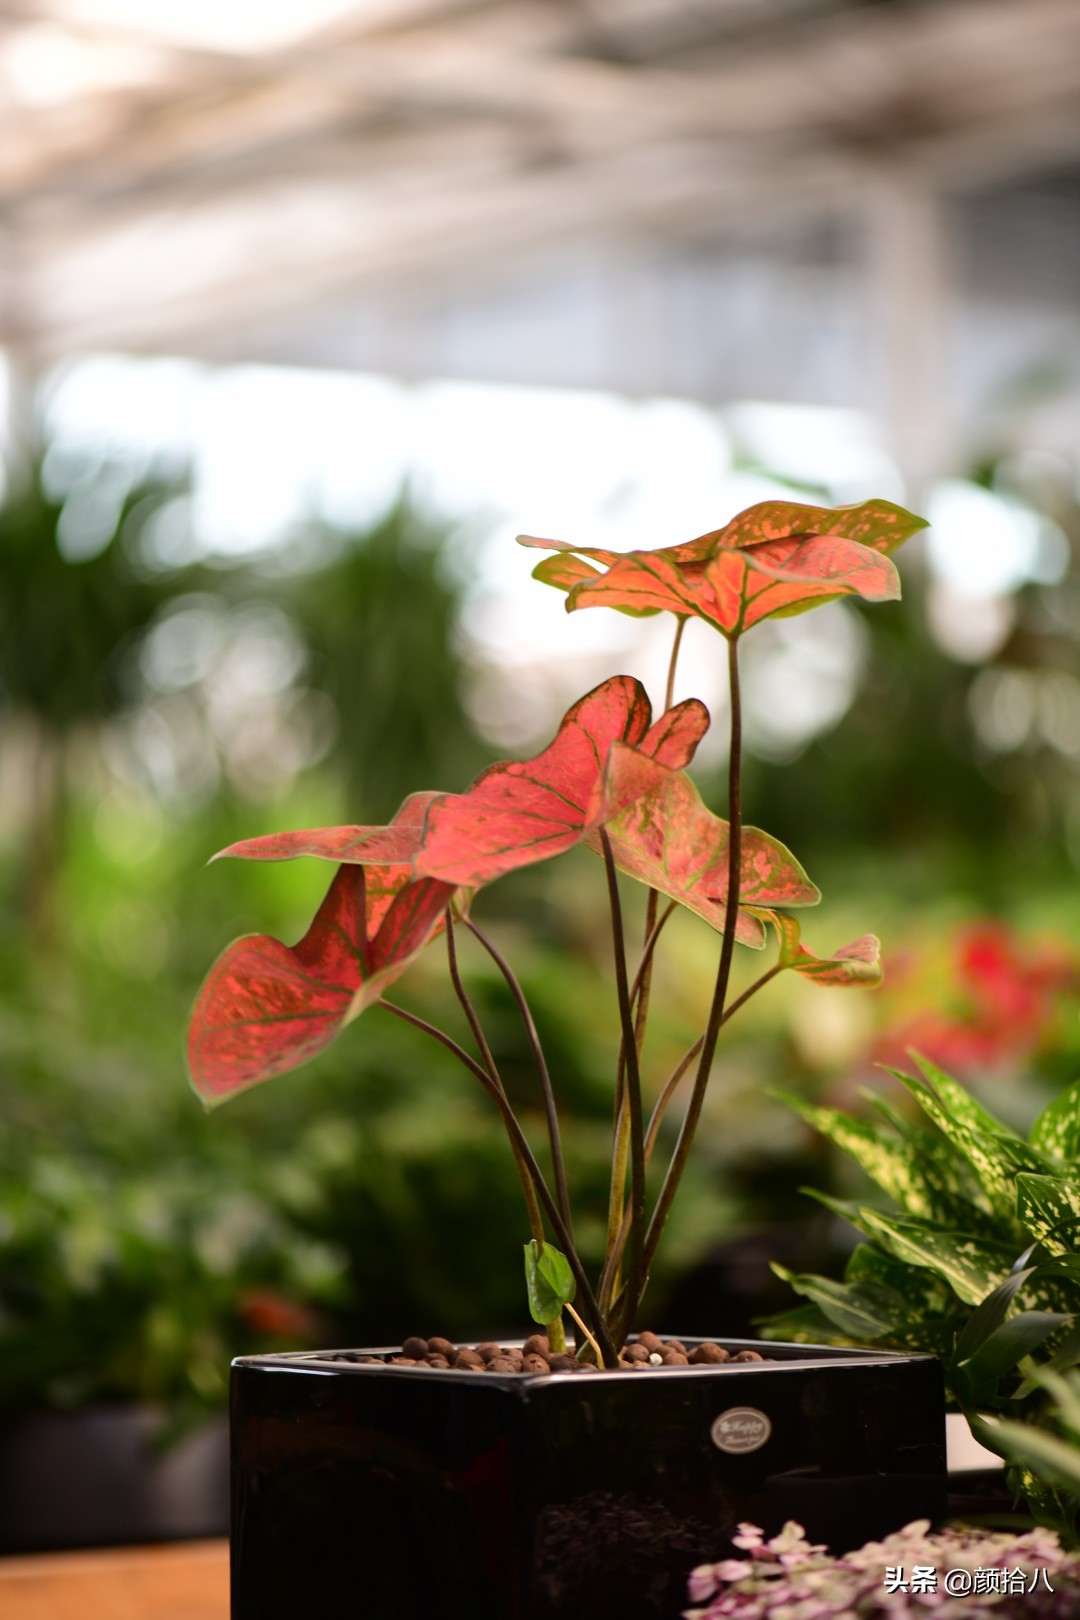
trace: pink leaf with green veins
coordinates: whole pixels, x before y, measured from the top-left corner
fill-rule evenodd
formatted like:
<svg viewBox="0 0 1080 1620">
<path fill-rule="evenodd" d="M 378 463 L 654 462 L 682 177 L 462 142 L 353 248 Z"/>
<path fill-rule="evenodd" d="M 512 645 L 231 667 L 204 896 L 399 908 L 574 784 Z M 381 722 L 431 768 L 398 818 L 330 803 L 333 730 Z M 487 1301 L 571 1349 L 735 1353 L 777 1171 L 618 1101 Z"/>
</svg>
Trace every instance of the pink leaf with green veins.
<svg viewBox="0 0 1080 1620">
<path fill-rule="evenodd" d="M 341 866 L 306 936 L 293 948 L 269 936 L 248 935 L 231 943 L 214 964 L 197 997 L 188 1031 L 187 1060 L 193 1087 L 207 1102 L 214 1103 L 309 1060 L 325 1047 L 346 1023 L 374 1002 L 440 930 L 453 888 L 432 880 L 414 881 L 410 866 L 364 868 Z"/>
<path fill-rule="evenodd" d="M 692 760 L 698 744 L 709 727 L 710 717 L 706 706 L 697 699 L 689 699 L 673 707 L 651 726 L 639 746 L 641 752 L 672 769 L 682 769 Z"/>
<path fill-rule="evenodd" d="M 442 796 L 429 806 L 422 846 L 415 863 L 416 873 L 467 886 L 485 883 L 512 870 L 562 853 L 581 841 L 587 829 L 588 812 L 613 743 L 623 740 L 685 763 L 709 723 L 706 709 L 694 699 L 677 706 L 652 727 L 649 701 L 641 684 L 628 676 L 616 676 L 590 692 L 566 713 L 553 742 L 532 760 L 499 763 L 485 770 L 464 794 Z"/>
<path fill-rule="evenodd" d="M 241 841 L 227 847 L 211 859 L 216 860 L 228 857 L 272 861 L 312 856 L 344 864 L 411 864 L 420 846 L 424 818 L 429 805 L 442 795 L 435 792 L 419 792 L 407 797 L 388 826 L 343 826 L 283 832 Z"/>
<path fill-rule="evenodd" d="M 601 849 L 599 826 L 604 825 L 618 868 L 692 910 L 718 931 L 723 931 L 728 880 L 729 824 L 707 810 L 690 778 L 621 743 L 615 744 L 589 816 L 593 827 L 585 841 L 595 852 Z M 817 904 L 820 893 L 788 850 L 755 827 L 743 827 L 741 849 L 740 906 L 735 938 L 757 949 L 765 943 L 765 931 L 759 918 L 744 907 L 766 905 L 802 906 Z"/>
<path fill-rule="evenodd" d="M 832 957 L 825 959 L 817 957 L 801 944 L 801 927 L 798 919 L 770 910 L 755 910 L 755 915 L 775 928 L 778 940 L 780 964 L 819 984 L 834 987 L 873 987 L 880 983 L 883 976 L 880 942 L 876 936 L 868 933 L 836 951 Z"/>
<path fill-rule="evenodd" d="M 816 536 L 792 546 L 788 540 L 760 546 L 750 551 L 720 551 L 705 565 L 703 582 L 700 588 L 701 615 L 727 636 L 737 636 L 766 618 L 801 611 L 816 603 L 854 594 L 871 601 L 898 600 L 901 591 L 895 565 L 881 553 L 836 536 Z"/>
<path fill-rule="evenodd" d="M 854 593 L 871 600 L 890 600 L 899 595 L 898 579 L 886 555 L 926 523 L 890 502 L 868 501 L 856 506 L 831 509 L 790 502 L 762 502 L 740 514 L 725 527 L 677 546 L 619 554 L 520 536 L 524 544 L 557 550 L 560 556 L 543 561 L 533 575 L 568 592 L 567 610 L 605 605 L 633 615 L 665 611 L 700 617 L 731 638 L 770 615 L 804 610 L 815 603 Z"/>
<path fill-rule="evenodd" d="M 740 513 L 723 528 L 689 543 L 681 549 L 688 560 L 703 560 L 717 549 L 746 549 L 779 541 L 800 541 L 811 536 L 826 534 L 855 541 L 876 551 L 889 554 L 926 524 L 925 520 L 890 502 L 874 499 L 849 507 L 827 508 L 792 502 L 772 501 L 758 503 Z"/>
</svg>

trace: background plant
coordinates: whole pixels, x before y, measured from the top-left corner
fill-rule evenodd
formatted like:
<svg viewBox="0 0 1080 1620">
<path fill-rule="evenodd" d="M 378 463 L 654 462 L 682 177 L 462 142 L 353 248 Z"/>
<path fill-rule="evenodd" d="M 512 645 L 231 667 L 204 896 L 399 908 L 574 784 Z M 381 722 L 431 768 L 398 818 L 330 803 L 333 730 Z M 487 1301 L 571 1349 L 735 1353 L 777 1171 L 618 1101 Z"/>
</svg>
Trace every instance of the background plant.
<svg viewBox="0 0 1080 1620">
<path fill-rule="evenodd" d="M 324 1342 L 393 1343 L 430 1321 L 459 1338 L 496 1338 L 520 1320 L 522 1285 L 505 1241 L 521 1195 L 496 1114 L 474 1079 L 448 1054 L 390 1018 L 365 1020 L 363 1038 L 337 1043 L 280 1088 L 257 1088 L 208 1121 L 189 1106 L 174 1038 L 204 962 L 251 917 L 280 938 L 298 938 L 319 897 L 316 863 L 221 863 L 192 904 L 192 877 L 208 852 L 261 827 L 384 817 L 411 780 L 447 781 L 447 757 L 466 775 L 491 752 L 467 711 L 470 682 L 485 675 L 460 610 L 479 549 L 404 503 L 355 533 L 311 524 L 245 558 L 213 556 L 176 468 L 47 445 L 49 516 L 22 551 L 13 541 L 13 507 L 0 507 L 0 599 L 14 600 L 17 570 L 33 564 L 41 653 L 97 642 L 96 669 L 108 675 L 108 711 L 63 725 L 64 797 L 48 865 L 48 928 L 30 939 L 25 905 L 37 831 L 28 810 L 27 718 L 16 666 L 0 692 L 0 1181 L 13 1198 L 53 1158 L 93 1181 L 108 1212 L 147 1182 L 171 1187 L 177 1161 L 213 1207 L 225 1186 L 262 1205 L 277 1242 L 329 1241 L 340 1258 L 340 1293 L 320 1303 Z M 1045 937 L 1080 938 L 1075 871 L 1066 840 L 1073 776 L 1061 726 L 1043 735 L 1042 713 L 1071 654 L 1075 582 L 1026 586 L 1016 597 L 1017 633 L 982 665 L 953 662 L 926 630 L 924 576 L 914 553 L 905 567 L 905 606 L 866 610 L 850 596 L 813 622 L 855 621 L 862 650 L 851 710 L 799 753 L 766 751 L 749 712 L 744 730 L 745 792 L 765 824 L 798 853 L 825 891 L 820 937 L 851 938 L 870 917 L 887 941 L 885 995 L 823 998 L 789 972 L 724 1028 L 725 1061 L 710 1085 L 694 1150 L 653 1268 L 648 1302 L 653 1320 L 746 1334 L 752 1317 L 783 1302 L 766 1260 L 832 1274 L 836 1221 L 797 1196 L 800 1183 L 840 1190 L 838 1160 L 764 1090 L 779 1074 L 806 1096 L 843 1096 L 877 1026 L 899 1027 L 920 1007 L 966 1017 L 947 945 L 988 910 L 1010 926 L 1029 958 Z M 525 987 L 558 1081 L 578 1244 L 591 1275 L 602 1265 L 608 1214 L 611 1042 L 618 1040 L 618 1012 L 602 1000 L 610 942 L 601 863 L 581 852 L 514 873 L 484 892 L 485 913 Z M 696 1035 L 714 975 L 707 931 L 682 907 L 666 926 L 650 1009 L 647 1108 Z M 462 939 L 468 982 L 516 1111 L 533 1142 L 544 1136 L 530 1052 L 502 975 Z M 981 1066 L 964 1073 L 1015 1124 L 1076 1072 L 1077 1023 L 1065 989 L 1037 1046 L 997 1080 Z M 112 1293 L 107 1315 L 86 1291 L 35 1320 L 42 1379 L 20 1378 L 21 1405 L 52 1402 L 53 1341 L 78 1318 L 85 1364 L 144 1311 L 156 1288 L 148 1266 L 139 1293 Z M 119 532 L 119 506 L 104 498 L 156 483 L 154 500 L 128 516 L 107 563 L 154 587 L 156 607 L 116 633 L 79 590 L 94 548 Z M 380 719 L 349 699 L 376 687 L 415 695 L 446 741 L 442 764 L 428 758 L 423 735 L 352 733 Z M 1017 679 L 1031 695 L 1029 733 L 995 741 L 974 724 Z M 432 952 L 411 974 L 428 1016 L 443 1023 L 457 1007 Z M 772 620 L 756 628 L 752 648 L 775 673 L 799 621 Z M 475 1270 L 467 1290 L 454 1283 L 453 1222 L 468 1229 Z M 1076 541 L 1076 509 L 1065 479 L 1047 511 Z M 235 695 L 239 671 L 268 667 L 279 684 Z M 694 762 L 707 803 L 720 803 L 722 771 Z M 678 1107 L 661 1124 L 653 1165 L 673 1147 Z M 736 952 L 734 993 L 752 981 L 753 951 Z M 182 667 L 163 655 L 183 641 L 204 656 Z M 63 1277 L 43 1244 L 37 1255 L 52 1291 Z M 628 927 L 641 930 L 644 906 L 625 895 Z M 986 482 L 1012 476 L 1006 463 L 987 465 Z M 41 686 L 54 715 L 63 693 Z M 753 658 L 744 683 L 753 712 Z"/>
<path fill-rule="evenodd" d="M 982 1620 L 985 1616 L 1022 1613 L 1046 1620 L 1070 1620 L 1080 1596 L 1080 1558 L 1063 1550 L 1054 1534 L 1041 1530 L 1018 1536 L 953 1527 L 934 1533 L 926 1520 L 914 1522 L 897 1533 L 838 1557 L 823 1546 L 810 1544 L 800 1526 L 790 1521 L 778 1535 L 768 1540 L 755 1525 L 743 1524 L 733 1541 L 747 1556 L 700 1567 L 690 1576 L 691 1609 L 684 1611 L 686 1620 L 796 1620 L 825 1620 L 837 1614 L 857 1620 L 919 1620 L 930 1611 L 949 1620 Z M 950 1571 L 965 1571 L 967 1592 L 949 1596 L 943 1587 Z M 932 1588 L 919 1581 L 919 1571 L 932 1575 Z M 892 1590 L 887 1589 L 887 1576 L 893 1576 Z"/>
<path fill-rule="evenodd" d="M 814 1195 L 864 1235 L 847 1262 L 843 1281 L 777 1270 L 810 1304 L 766 1324 L 772 1337 L 858 1343 L 928 1351 L 942 1357 L 949 1394 L 963 1411 L 1010 1414 L 1002 1433 L 1011 1434 L 1024 1418 L 1052 1432 L 1061 1415 L 1041 1377 L 1080 1365 L 1080 1252 L 1080 1081 L 1042 1111 L 1026 1139 L 994 1117 L 971 1093 L 926 1059 L 918 1059 L 919 1077 L 896 1073 L 921 1108 L 926 1123 L 912 1123 L 877 1094 L 869 1097 L 884 1126 L 788 1097 L 793 1108 L 857 1162 L 899 1208 L 899 1214 L 867 1204 Z M 1001 1455 L 1024 1456 L 1010 1474 L 1038 1521 L 1056 1526 L 1071 1540 L 1076 1536 L 1076 1494 L 1028 1453 L 1006 1452 L 995 1438 L 997 1429 L 983 1425 L 980 1431 Z"/>
<path fill-rule="evenodd" d="M 1019 1468 L 1043 1479 L 1074 1499 L 1080 1491 L 1080 1379 L 1075 1372 L 1055 1372 L 1045 1368 L 1032 1374 L 1032 1382 L 1046 1394 L 1056 1433 L 1030 1423 L 1021 1424 L 1009 1419 L 990 1421 L 977 1416 L 972 1419 L 973 1430 L 982 1441 Z M 1069 1365 L 1069 1357 L 1060 1355 L 1054 1359 L 1059 1367 Z"/>
<path fill-rule="evenodd" d="M 177 1421 L 190 1421 L 226 1400 L 229 1358 L 243 1345 L 254 1351 L 313 1341 L 323 1328 L 317 1305 L 333 1308 L 341 1296 L 341 1254 L 307 1237 L 281 1217 L 249 1181 L 249 1191 L 184 1166 L 118 1181 L 101 1166 L 55 1155 L 31 1167 L 25 1178 L 5 1177 L 0 1193 L 0 1416 L 47 1405 L 60 1411 L 102 1401 L 137 1398 L 169 1409 Z"/>
<path fill-rule="evenodd" d="M 222 866 L 199 907 L 191 905 L 190 872 L 266 810 L 298 822 L 340 816 L 345 798 L 377 816 L 408 770 L 438 770 L 441 749 L 466 762 L 484 757 L 463 702 L 468 666 L 456 644 L 461 585 L 444 561 L 447 533 L 399 501 L 372 529 L 354 534 L 310 525 L 269 556 L 223 566 L 195 562 L 185 479 L 168 470 L 57 458 L 51 451 L 0 509 L 0 614 L 25 613 L 0 648 L 0 1412 L 73 1407 L 106 1399 L 150 1399 L 188 1417 L 223 1404 L 231 1354 L 309 1342 L 397 1342 L 434 1310 L 454 1333 L 489 1338 L 517 1316 L 521 1282 L 499 1264 L 518 1192 L 497 1123 L 447 1053 L 417 1051 L 410 1031 L 387 1020 L 359 1047 L 337 1049 L 277 1096 L 254 1095 L 212 1123 L 191 1108 L 175 1040 L 194 981 L 217 941 L 257 905 L 273 927 L 288 935 L 312 901 L 311 875 L 300 866 Z M 518 956 L 520 975 L 545 1026 L 575 1129 L 571 1173 L 598 1207 L 604 1198 L 608 1101 L 601 1068 L 604 1023 L 596 1018 L 593 926 L 587 896 L 555 910 L 543 885 L 529 872 L 507 884 L 533 919 L 535 937 Z M 511 1097 L 527 1122 L 533 1106 L 531 1055 L 501 974 L 479 970 L 471 982 Z M 424 722 L 386 731 L 347 710 L 348 694 L 375 680 L 421 706 Z M 698 1257 L 719 1199 L 703 1173 L 688 1187 L 689 1221 L 657 1280 Z M 453 1283 L 452 1217 L 468 1225 L 478 1274 L 467 1295 Z M 604 1235 L 600 1216 L 582 1222 L 582 1250 L 597 1264 Z M 346 603 L 364 635 L 349 636 L 333 608 Z M 384 605 L 408 597 L 408 628 Z M 47 798 L 39 797 L 39 760 L 47 760 Z M 429 1006 L 439 1009 L 443 985 L 429 984 Z M 48 660 L 67 657 L 63 684 Z"/>
</svg>

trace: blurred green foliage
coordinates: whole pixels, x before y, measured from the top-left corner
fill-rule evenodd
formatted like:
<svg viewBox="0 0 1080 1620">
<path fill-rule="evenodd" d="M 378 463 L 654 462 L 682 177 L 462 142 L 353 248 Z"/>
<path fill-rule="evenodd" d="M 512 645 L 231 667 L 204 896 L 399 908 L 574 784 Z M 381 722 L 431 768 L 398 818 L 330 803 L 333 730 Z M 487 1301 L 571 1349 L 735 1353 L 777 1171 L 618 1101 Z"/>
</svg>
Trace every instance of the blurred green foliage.
<svg viewBox="0 0 1080 1620">
<path fill-rule="evenodd" d="M 466 715 L 456 625 L 462 587 L 444 566 L 444 534 L 399 503 L 370 534 L 344 535 L 313 524 L 274 556 L 229 569 L 155 564 L 154 514 L 182 509 L 183 484 L 131 485 L 91 549 L 62 554 L 68 496 L 45 494 L 39 470 L 0 515 L 0 586 L 9 577 L 8 614 L 32 617 L 34 641 L 76 648 L 70 684 L 49 672 L 45 651 L 12 639 L 3 690 L 0 767 L 16 783 L 0 821 L 0 1411 L 126 1395 L 157 1399 L 184 1411 L 223 1400 L 228 1357 L 279 1343 L 397 1341 L 411 1330 L 480 1336 L 527 1327 L 519 1259 L 527 1229 L 515 1172 L 491 1103 L 446 1052 L 376 1012 L 316 1066 L 237 1101 L 223 1115 L 206 1116 L 183 1082 L 181 1039 L 190 999 L 214 952 L 251 924 L 290 939 L 301 934 L 331 874 L 320 862 L 203 867 L 207 856 L 272 816 L 272 825 L 381 818 L 419 784 L 463 786 L 487 756 Z M 584 1251 L 595 1260 L 602 1249 L 614 1005 L 598 1019 L 600 866 L 584 858 L 557 906 L 543 876 L 508 885 L 495 901 L 496 928 L 521 907 L 538 926 L 514 954 L 541 1026 L 569 1125 L 571 1171 L 585 1190 Z M 504 983 L 468 945 L 462 957 L 507 1084 L 540 1151 L 545 1138 L 529 1049 Z M 700 1176 L 687 1203 L 698 1207 L 671 1253 L 676 1264 L 700 1253 L 717 1200 Z M 453 1027 L 460 1016 L 435 960 L 413 976 L 424 1010 Z M 304 736 L 306 704 L 334 740 L 329 754 Z M 51 792 L 23 791 L 28 758 Z M 461 1233 L 469 1234 L 469 1286 L 462 1284 Z M 88 475 L 68 467 L 69 487 L 85 495 Z M 123 470 L 96 471 L 111 488 L 124 487 Z M 24 883 L 28 858 L 37 865 L 33 904 Z"/>
<path fill-rule="evenodd" d="M 333 702 L 337 725 L 336 761 L 353 819 L 374 824 L 387 822 L 407 795 L 425 787 L 463 788 L 487 760 L 487 753 L 466 719 L 462 697 L 467 670 L 457 626 L 460 587 L 449 583 L 441 547 L 446 532 L 409 509 L 404 496 L 357 544 L 356 539 L 322 527 L 304 538 L 326 552 L 324 565 L 301 572 L 290 581 L 283 600 L 309 651 L 311 681 Z"/>
<path fill-rule="evenodd" d="M 309 524 L 278 549 L 227 567 L 184 542 L 184 478 L 53 460 L 0 510 L 0 1408 L 142 1393 L 185 1406 L 220 1399 L 227 1356 L 314 1335 L 326 1342 L 390 1343 L 415 1330 L 477 1337 L 527 1328 L 520 1259 L 525 1227 L 516 1175 L 490 1102 L 444 1051 L 376 1010 L 313 1065 L 205 1117 L 182 1080 L 181 1035 L 192 996 L 215 951 L 252 926 L 291 941 L 302 935 L 331 875 L 320 862 L 203 864 L 216 848 L 273 828 L 384 819 L 416 787 L 463 787 L 489 755 L 467 716 L 466 689 L 474 675 L 458 631 L 464 583 L 447 565 L 447 534 L 401 502 L 365 535 Z M 1080 937 L 1072 845 L 1074 760 L 1036 724 L 998 743 L 976 722 L 999 674 L 1035 683 L 1061 666 L 1074 588 L 1030 586 L 1019 597 L 1017 627 L 989 671 L 949 659 L 932 640 L 911 569 L 905 606 L 866 618 L 866 662 L 851 712 L 793 763 L 750 761 L 747 812 L 794 848 L 828 896 L 809 938 L 823 950 L 872 927 L 890 942 L 916 922 L 933 949 L 977 906 Z M 809 1222 L 795 1188 L 837 1176 L 821 1143 L 763 1093 L 778 1080 L 814 1095 L 845 1082 L 874 1044 L 874 1013 L 867 1000 L 780 982 L 751 1007 L 723 1054 L 706 1106 L 706 1125 L 649 1298 L 659 1324 L 677 1275 L 733 1234 L 768 1226 L 772 1251 L 802 1270 L 824 1265 L 837 1234 L 827 1214 Z M 513 876 L 481 897 L 482 919 L 514 961 L 544 1037 L 583 1211 L 578 1235 L 588 1262 L 602 1251 L 615 1017 L 600 864 L 583 853 Z M 675 918 L 658 962 L 646 1069 L 655 1089 L 698 1033 L 716 963 L 708 930 Z M 530 1054 L 503 982 L 466 944 L 462 960 L 503 1075 L 543 1161 L 544 1132 Z M 437 944 L 410 975 L 406 1001 L 461 1033 Z M 1029 1117 L 1066 1074 L 1059 1051 L 1037 1050 L 1013 1087 L 1016 1113 Z M 670 1325 L 719 1332 L 743 1319 L 726 1272 L 705 1301 L 710 1320 Z M 469 1284 L 462 1286 L 461 1233 L 468 1234 Z"/>
</svg>

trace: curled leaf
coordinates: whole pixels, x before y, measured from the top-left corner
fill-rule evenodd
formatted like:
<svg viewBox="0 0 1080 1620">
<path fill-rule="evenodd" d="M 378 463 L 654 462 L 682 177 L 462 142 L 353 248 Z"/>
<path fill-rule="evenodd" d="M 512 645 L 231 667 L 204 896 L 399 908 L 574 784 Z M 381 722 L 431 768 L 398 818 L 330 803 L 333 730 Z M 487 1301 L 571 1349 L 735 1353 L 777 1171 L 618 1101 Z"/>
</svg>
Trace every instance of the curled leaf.
<svg viewBox="0 0 1080 1620">
<path fill-rule="evenodd" d="M 801 925 L 799 919 L 774 911 L 755 908 L 755 916 L 772 925 L 777 933 L 780 964 L 819 984 L 834 987 L 871 987 L 880 983 L 883 975 L 880 942 L 876 936 L 867 934 L 838 949 L 832 957 L 824 959 L 817 957 L 801 943 Z"/>
<path fill-rule="evenodd" d="M 344 1025 L 377 999 L 440 929 L 453 888 L 433 880 L 414 880 L 409 866 L 365 868 L 342 865 L 307 934 L 292 948 L 269 936 L 249 935 L 234 941 L 214 963 L 197 997 L 188 1030 L 187 1061 L 193 1087 L 207 1102 L 214 1103 L 309 1060 L 327 1045 Z"/>
</svg>

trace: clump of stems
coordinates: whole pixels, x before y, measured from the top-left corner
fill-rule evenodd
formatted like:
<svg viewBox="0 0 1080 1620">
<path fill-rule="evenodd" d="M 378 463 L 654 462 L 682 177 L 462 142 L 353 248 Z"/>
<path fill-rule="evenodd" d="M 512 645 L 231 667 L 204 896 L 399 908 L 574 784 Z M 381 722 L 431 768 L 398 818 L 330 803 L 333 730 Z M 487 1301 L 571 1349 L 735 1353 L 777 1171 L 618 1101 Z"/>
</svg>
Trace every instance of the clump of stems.
<svg viewBox="0 0 1080 1620">
<path fill-rule="evenodd" d="M 728 1000 L 738 915 L 742 850 L 741 764 L 742 732 L 737 637 L 727 640 L 730 701 L 727 889 L 717 972 L 705 1026 L 663 1084 L 646 1124 L 641 1073 L 656 948 L 675 902 L 660 912 L 657 891 L 648 890 L 643 945 L 632 979 L 629 973 L 618 876 L 607 832 L 600 832 L 611 920 L 614 967 L 621 1033 L 617 1062 L 613 1151 L 606 1250 L 597 1284 L 591 1284 L 574 1242 L 569 1194 L 555 1097 L 543 1048 L 524 990 L 504 956 L 473 919 L 446 911 L 446 938 L 451 980 L 478 1050 L 476 1058 L 442 1030 L 394 1003 L 380 1002 L 389 1011 L 440 1042 L 482 1083 L 499 1109 L 518 1167 L 532 1236 L 540 1250 L 550 1240 L 565 1254 L 577 1287 L 572 1315 L 578 1324 L 579 1356 L 617 1366 L 619 1349 L 636 1318 L 659 1243 L 687 1163 L 700 1118 L 721 1029 L 731 1016 L 781 970 L 778 962 L 732 1002 Z M 486 952 L 505 981 L 518 1010 L 532 1054 L 546 1121 L 553 1188 L 549 1185 L 514 1112 L 458 964 L 456 929 L 463 925 Z M 683 1079 L 693 1069 L 693 1083 L 677 1139 L 650 1212 L 647 1206 L 646 1174 L 656 1149 L 662 1120 Z M 677 662 L 686 620 L 679 618 L 669 667 L 664 711 L 672 708 Z M 554 1348 L 564 1343 L 561 1320 L 546 1325 Z"/>
</svg>

